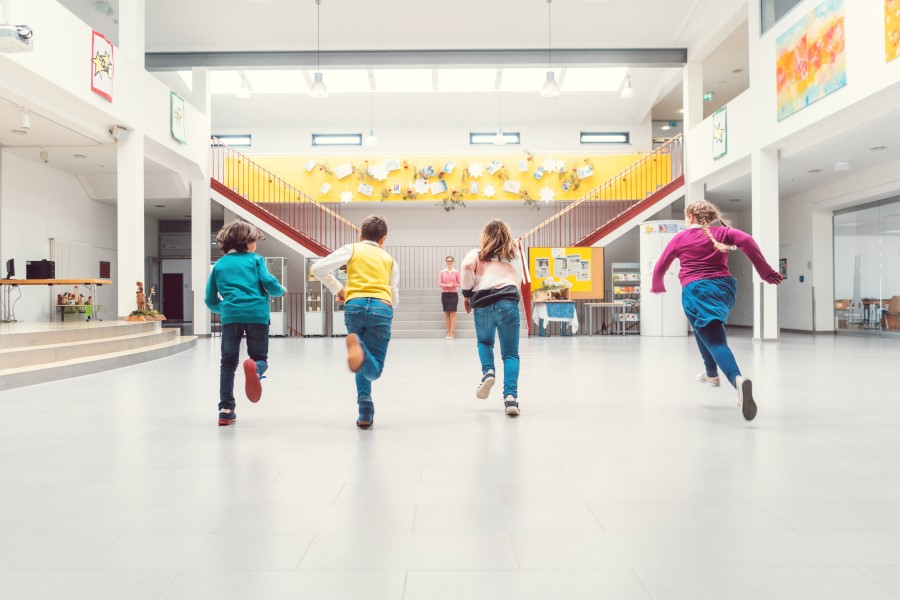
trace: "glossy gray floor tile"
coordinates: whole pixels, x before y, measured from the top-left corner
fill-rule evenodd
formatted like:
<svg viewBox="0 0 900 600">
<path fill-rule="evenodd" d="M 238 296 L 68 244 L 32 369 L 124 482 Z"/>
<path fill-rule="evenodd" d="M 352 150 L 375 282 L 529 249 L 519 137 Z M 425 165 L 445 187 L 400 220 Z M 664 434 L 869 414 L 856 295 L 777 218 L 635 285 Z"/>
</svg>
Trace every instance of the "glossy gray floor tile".
<svg viewBox="0 0 900 600">
<path fill-rule="evenodd" d="M 91 376 L 0 393 L 0 598 L 356 598 L 398 600 L 460 598 L 782 599 L 900 598 L 900 403 L 892 392 L 900 346 L 896 340 L 787 335 L 778 343 L 757 344 L 739 330 L 729 335 L 740 366 L 753 380 L 761 412 L 752 424 L 742 421 L 731 388 L 707 388 L 693 381 L 700 364 L 693 340 L 607 337 L 522 340 L 521 418 L 505 418 L 499 394 L 484 402 L 473 397 L 479 369 L 473 340 L 394 340 L 383 379 L 375 384 L 376 420 L 369 432 L 356 429 L 353 379 L 344 365 L 341 339 L 273 339 L 263 399 L 258 405 L 239 400 L 235 427 L 217 428 L 218 340 L 200 340 L 196 349 L 163 360 Z"/>
</svg>

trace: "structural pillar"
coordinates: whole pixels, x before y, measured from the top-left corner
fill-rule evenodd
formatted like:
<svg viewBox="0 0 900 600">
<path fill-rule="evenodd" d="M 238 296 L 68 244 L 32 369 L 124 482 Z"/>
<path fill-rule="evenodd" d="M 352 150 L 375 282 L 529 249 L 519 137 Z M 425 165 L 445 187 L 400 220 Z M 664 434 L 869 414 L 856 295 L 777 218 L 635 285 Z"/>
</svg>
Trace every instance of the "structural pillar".
<svg viewBox="0 0 900 600">
<path fill-rule="evenodd" d="M 145 69 L 145 53 L 146 49 L 145 42 L 145 0 L 128 0 L 119 3 L 118 14 L 119 40 L 118 47 L 129 59 L 138 65 L 141 69 Z"/>
<path fill-rule="evenodd" d="M 117 289 L 117 307 L 120 318 L 126 316 L 135 308 L 136 281 L 146 283 L 146 264 L 144 234 L 145 209 L 144 204 L 144 134 L 139 131 L 126 131 L 119 135 L 117 149 L 117 280 L 113 282 Z"/>
<path fill-rule="evenodd" d="M 209 114 L 210 100 L 210 73 L 208 68 L 204 67 L 192 67 L 192 77 L 191 102 L 202 114 Z"/>
<path fill-rule="evenodd" d="M 777 269 L 780 251 L 779 238 L 779 158 L 777 150 L 753 150 L 751 157 L 751 212 L 752 234 L 759 246 L 766 261 Z M 778 313 L 778 287 L 764 282 L 754 270 L 753 278 L 754 302 L 753 338 L 764 341 L 777 340 L 779 336 Z"/>
<path fill-rule="evenodd" d="M 210 314 L 205 302 L 205 290 L 210 271 L 212 234 L 211 229 L 211 205 L 209 179 L 194 180 L 191 185 L 191 226 L 193 302 L 193 335 L 210 335 Z"/>
<path fill-rule="evenodd" d="M 700 62 L 688 62 L 683 68 L 683 129 L 686 142 L 691 139 L 693 129 L 704 120 L 703 109 L 703 68 Z M 685 164 L 685 183 L 686 205 L 698 200 L 704 199 L 705 187 L 702 183 L 696 182 L 691 174 L 691 164 Z"/>
</svg>

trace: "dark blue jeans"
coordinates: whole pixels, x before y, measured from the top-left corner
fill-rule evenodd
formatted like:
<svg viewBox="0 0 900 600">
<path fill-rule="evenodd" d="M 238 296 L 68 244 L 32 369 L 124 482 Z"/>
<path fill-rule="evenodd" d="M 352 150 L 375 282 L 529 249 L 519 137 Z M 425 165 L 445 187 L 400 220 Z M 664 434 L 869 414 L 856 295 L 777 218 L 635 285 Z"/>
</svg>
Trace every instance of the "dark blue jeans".
<svg viewBox="0 0 900 600">
<path fill-rule="evenodd" d="M 381 377 L 391 336 L 391 326 L 393 314 L 393 307 L 380 299 L 372 298 L 355 298 L 346 302 L 344 316 L 348 333 L 356 333 L 363 348 L 365 358 L 362 366 L 356 374 L 356 381 L 358 402 L 371 402 L 371 382 Z"/>
<path fill-rule="evenodd" d="M 256 362 L 259 375 L 263 375 L 267 369 L 267 358 L 269 339 L 269 326 L 265 324 L 243 323 L 229 323 L 222 325 L 221 359 L 220 376 L 220 409 L 235 409 L 235 401 L 233 393 L 235 371 L 239 362 L 241 338 L 246 336 L 248 356 Z"/>
<path fill-rule="evenodd" d="M 517 386 L 520 362 L 518 351 L 520 330 L 520 316 L 518 302 L 511 300 L 500 300 L 489 306 L 474 308 L 474 318 L 479 355 L 483 374 L 493 370 L 496 374 L 494 363 L 494 345 L 496 337 L 499 337 L 502 361 L 504 366 L 503 379 L 503 397 L 510 395 L 517 398 Z"/>
<path fill-rule="evenodd" d="M 703 359 L 707 376 L 714 377 L 718 376 L 717 366 L 722 369 L 727 380 L 734 386 L 736 377 L 741 375 L 734 356 L 727 344 L 724 322 L 715 320 L 703 327 L 695 330 L 695 337 Z"/>
</svg>

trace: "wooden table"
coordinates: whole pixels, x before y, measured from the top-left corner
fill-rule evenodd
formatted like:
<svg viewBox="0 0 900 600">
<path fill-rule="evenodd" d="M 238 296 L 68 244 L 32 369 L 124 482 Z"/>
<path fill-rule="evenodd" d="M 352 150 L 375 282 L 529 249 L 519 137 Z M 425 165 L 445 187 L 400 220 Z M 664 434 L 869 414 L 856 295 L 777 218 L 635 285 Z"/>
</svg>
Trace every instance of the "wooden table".
<svg viewBox="0 0 900 600">
<path fill-rule="evenodd" d="M 82 278 L 75 279 L 0 279 L 0 322 L 16 321 L 10 301 L 10 295 L 13 288 L 19 286 L 56 286 L 60 285 L 71 286 L 81 285 L 90 288 L 96 307 L 96 286 L 111 285 L 112 279 Z"/>
</svg>

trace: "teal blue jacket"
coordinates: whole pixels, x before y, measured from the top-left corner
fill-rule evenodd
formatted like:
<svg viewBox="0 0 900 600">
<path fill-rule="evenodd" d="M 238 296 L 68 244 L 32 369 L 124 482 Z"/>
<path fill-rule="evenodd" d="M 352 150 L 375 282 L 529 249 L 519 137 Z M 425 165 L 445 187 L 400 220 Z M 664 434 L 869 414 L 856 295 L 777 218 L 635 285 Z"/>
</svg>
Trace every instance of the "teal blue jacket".
<svg viewBox="0 0 900 600">
<path fill-rule="evenodd" d="M 269 296 L 278 297 L 285 294 L 286 290 L 267 270 L 264 257 L 256 253 L 242 252 L 230 252 L 217 261 L 213 267 L 207 285 L 205 302 L 211 311 L 221 314 L 221 323 L 245 323 L 270 324 Z"/>
</svg>

